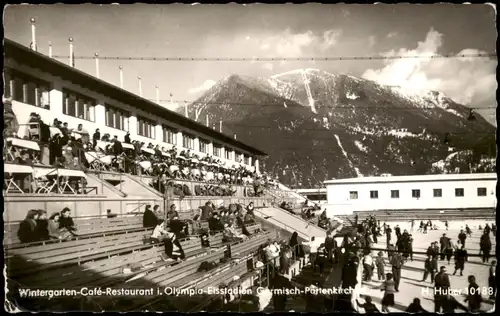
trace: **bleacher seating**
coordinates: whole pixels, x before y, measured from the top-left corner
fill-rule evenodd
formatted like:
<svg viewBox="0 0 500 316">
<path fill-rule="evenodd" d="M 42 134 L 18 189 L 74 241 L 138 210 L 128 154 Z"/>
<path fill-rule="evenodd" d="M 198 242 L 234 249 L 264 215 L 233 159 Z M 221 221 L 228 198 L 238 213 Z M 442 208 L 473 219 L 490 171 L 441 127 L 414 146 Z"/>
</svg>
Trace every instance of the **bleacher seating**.
<svg viewBox="0 0 500 316">
<path fill-rule="evenodd" d="M 344 219 L 349 219 L 353 221 L 356 215 L 358 215 L 358 219 L 362 220 L 371 215 L 376 215 L 377 219 L 381 221 L 381 222 L 419 220 L 450 220 L 481 219 L 493 219 L 496 215 L 495 209 L 467 209 L 459 210 L 455 209 L 451 210 L 435 210 L 431 209 L 429 210 L 390 210 L 368 211 L 364 211 L 356 212 L 352 215 L 346 216 L 338 216 Z"/>
</svg>

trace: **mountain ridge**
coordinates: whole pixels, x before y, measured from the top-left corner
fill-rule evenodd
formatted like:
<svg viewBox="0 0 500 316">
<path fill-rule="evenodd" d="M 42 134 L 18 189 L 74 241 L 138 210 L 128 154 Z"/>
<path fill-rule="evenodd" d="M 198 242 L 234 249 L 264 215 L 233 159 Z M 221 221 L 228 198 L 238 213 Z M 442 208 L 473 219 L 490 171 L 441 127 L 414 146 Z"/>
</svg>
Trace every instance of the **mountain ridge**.
<svg viewBox="0 0 500 316">
<path fill-rule="evenodd" d="M 389 173 L 394 174 L 421 174 L 441 172 L 455 172 L 459 163 L 459 172 L 467 172 L 470 164 L 480 171 L 493 166 L 479 166 L 484 159 L 495 155 L 495 128 L 479 115 L 472 121 L 468 121 L 469 109 L 438 91 L 412 91 L 398 87 L 381 85 L 375 82 L 342 74 L 332 74 L 319 69 L 308 68 L 295 70 L 267 77 L 255 77 L 233 74 L 219 81 L 189 107 L 189 116 L 196 118 L 207 115 L 211 121 L 223 120 L 223 132 L 238 134 L 238 139 L 249 143 L 269 153 L 269 158 L 262 164 L 265 169 L 288 185 L 313 186 L 332 177 L 339 178 Z M 459 155 L 460 159 L 454 166 L 446 167 L 446 163 L 435 164 L 449 156 L 449 147 L 459 152 L 472 152 L 468 155 Z M 441 171 L 436 165 L 443 166 Z"/>
</svg>

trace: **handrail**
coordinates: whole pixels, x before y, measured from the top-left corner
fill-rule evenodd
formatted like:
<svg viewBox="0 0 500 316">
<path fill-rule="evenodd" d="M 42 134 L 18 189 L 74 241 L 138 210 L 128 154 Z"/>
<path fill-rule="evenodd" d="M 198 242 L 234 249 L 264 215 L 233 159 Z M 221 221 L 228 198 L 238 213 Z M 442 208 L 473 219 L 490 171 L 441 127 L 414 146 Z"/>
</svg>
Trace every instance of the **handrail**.
<svg viewBox="0 0 500 316">
<path fill-rule="evenodd" d="M 290 215 L 296 218 L 306 222 L 309 223 L 309 226 L 312 226 L 325 231 L 326 233 L 326 230 L 322 228 L 318 225 L 310 222 L 304 219 L 300 216 L 296 214 L 286 211 L 288 210 L 282 209 L 279 205 L 276 207 L 285 212 L 286 212 Z"/>
</svg>

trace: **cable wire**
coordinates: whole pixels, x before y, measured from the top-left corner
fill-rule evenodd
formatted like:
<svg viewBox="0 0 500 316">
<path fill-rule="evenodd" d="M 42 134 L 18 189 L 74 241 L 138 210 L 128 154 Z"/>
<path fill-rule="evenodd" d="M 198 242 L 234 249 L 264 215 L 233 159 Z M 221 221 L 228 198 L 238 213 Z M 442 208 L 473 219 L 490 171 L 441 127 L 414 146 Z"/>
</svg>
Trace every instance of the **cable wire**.
<svg viewBox="0 0 500 316">
<path fill-rule="evenodd" d="M 281 107 L 286 108 L 283 104 L 274 103 L 270 104 L 244 103 L 236 102 L 213 102 L 180 100 L 160 99 L 161 100 L 153 99 L 146 99 L 154 102 L 158 101 L 160 102 L 171 103 L 183 103 L 188 105 L 205 105 L 203 104 L 212 105 L 233 105 L 242 107 L 247 106 L 272 107 L 271 106 L 277 107 Z M 379 106 L 347 105 L 343 105 L 341 106 L 337 106 L 331 107 L 332 110 L 341 109 L 375 109 L 379 110 L 388 109 L 413 110 L 431 110 L 438 109 L 447 110 L 441 108 L 437 106 L 421 107 L 406 107 L 384 106 Z M 466 107 L 466 109 L 480 110 L 491 109 L 496 109 L 496 106 L 490 106 L 488 107 Z M 289 102 L 294 102 L 296 101 L 289 100 Z M 307 106 L 304 106 L 305 109 Z M 283 99 L 285 103 L 286 101 Z"/>
<path fill-rule="evenodd" d="M 294 58 L 290 57 L 260 57 L 256 58 L 242 57 L 156 57 L 134 56 L 98 56 L 98 59 L 107 60 L 123 60 L 146 61 L 222 61 L 226 62 L 231 61 L 255 61 L 259 62 L 280 61 L 341 61 L 364 60 L 385 60 L 408 59 L 432 59 L 455 58 L 490 58 L 497 57 L 497 53 L 477 53 L 475 54 L 455 54 L 433 55 L 411 55 L 389 56 L 343 56 L 321 57 L 298 57 Z M 75 54 L 74 59 L 96 59 L 96 56 L 76 56 Z M 54 55 L 51 57 L 58 59 L 66 59 L 70 57 L 69 55 Z"/>
</svg>

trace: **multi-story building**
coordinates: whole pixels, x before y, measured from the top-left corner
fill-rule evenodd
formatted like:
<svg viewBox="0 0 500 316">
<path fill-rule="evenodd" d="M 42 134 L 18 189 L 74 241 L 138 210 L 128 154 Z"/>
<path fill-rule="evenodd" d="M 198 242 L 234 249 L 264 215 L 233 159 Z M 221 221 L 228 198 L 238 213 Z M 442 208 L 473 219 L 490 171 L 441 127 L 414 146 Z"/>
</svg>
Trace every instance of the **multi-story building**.
<svg viewBox="0 0 500 316">
<path fill-rule="evenodd" d="M 38 113 L 45 123 L 50 125 L 55 118 L 68 123 L 68 127 L 75 128 L 81 123 L 91 137 L 98 127 L 102 135 L 108 133 L 122 140 L 128 131 L 131 139 L 159 145 L 168 149 L 174 146 L 181 150 L 186 149 L 202 157 L 208 153 L 229 164 L 236 162 L 259 169 L 259 157 L 266 156 L 264 152 L 177 113 L 139 96 L 35 51 L 5 38 L 4 45 L 5 50 L 4 61 L 4 98 L 12 98 L 12 108 L 21 127 L 17 136 L 23 137 L 27 132 L 27 124 L 32 112 Z"/>
</svg>

